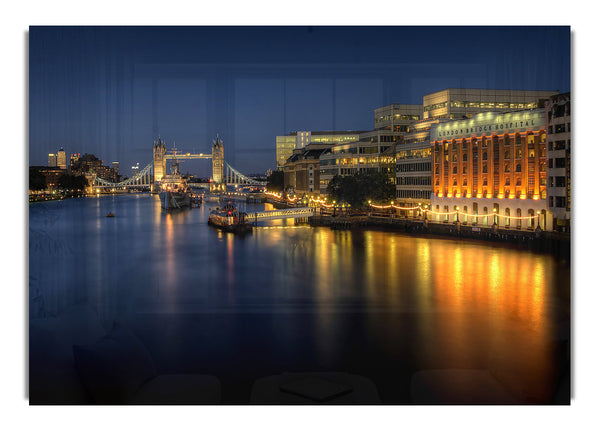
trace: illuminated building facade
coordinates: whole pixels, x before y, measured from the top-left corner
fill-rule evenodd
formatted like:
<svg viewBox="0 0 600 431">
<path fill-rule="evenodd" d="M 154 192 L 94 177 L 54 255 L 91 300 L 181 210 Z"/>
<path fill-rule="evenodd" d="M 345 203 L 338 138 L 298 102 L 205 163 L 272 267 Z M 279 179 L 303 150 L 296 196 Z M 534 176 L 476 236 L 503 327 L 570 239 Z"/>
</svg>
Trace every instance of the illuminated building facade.
<svg viewBox="0 0 600 431">
<path fill-rule="evenodd" d="M 63 148 L 61 147 L 56 156 L 56 165 L 61 169 L 67 170 L 67 161 L 66 154 Z"/>
<path fill-rule="evenodd" d="M 547 162 L 548 174 L 548 207 L 553 217 L 553 229 L 560 231 L 570 231 L 571 207 L 571 112 L 570 93 L 565 93 L 552 97 L 546 104 L 548 139 L 548 158 Z"/>
<path fill-rule="evenodd" d="M 276 136 L 276 167 L 278 170 L 282 170 L 285 164 L 287 159 L 292 156 L 294 150 L 296 145 L 296 136 L 292 134 L 285 136 Z"/>
<path fill-rule="evenodd" d="M 395 168 L 394 164 L 396 144 L 402 140 L 404 133 L 385 130 L 374 130 L 361 133 L 357 142 L 335 145 L 321 154 L 319 162 L 319 188 L 321 194 L 325 194 L 329 182 L 336 175 L 344 176 L 362 172 L 370 172 L 377 171 L 386 173 L 392 182 L 394 179 Z"/>
<path fill-rule="evenodd" d="M 408 132 L 409 126 L 412 122 L 422 119 L 423 109 L 422 105 L 393 104 L 374 109 L 374 130 L 388 130 L 398 132 Z"/>
<path fill-rule="evenodd" d="M 77 168 L 76 167 L 78 163 L 80 157 L 81 157 L 80 153 L 75 153 L 70 155 L 69 171 L 72 171 Z"/>
<path fill-rule="evenodd" d="M 103 165 L 103 161 L 98 159 L 96 156 L 87 153 L 77 159 L 78 160 L 71 165 L 71 173 L 75 175 L 81 175 L 91 173 L 96 176 L 110 182 L 117 182 L 117 176 L 112 168 Z"/>
<path fill-rule="evenodd" d="M 120 176 L 119 173 L 119 162 L 115 161 L 114 160 L 111 164 L 111 166 L 114 172 L 118 180 Z"/>
<path fill-rule="evenodd" d="M 297 131 L 285 136 L 276 136 L 276 149 L 277 169 L 282 169 L 289 157 L 293 155 L 295 150 L 302 150 L 310 144 L 323 144 L 331 146 L 337 144 L 358 141 L 361 131 Z"/>
<path fill-rule="evenodd" d="M 49 154 L 48 155 L 48 167 L 57 167 L 57 158 L 56 154 L 52 153 L 51 153 Z"/>
<path fill-rule="evenodd" d="M 64 174 L 63 170 L 57 167 L 32 166 L 28 168 L 30 171 L 35 170 L 42 174 L 45 179 L 45 192 L 51 192 L 58 187 L 58 183 L 60 179 Z"/>
<path fill-rule="evenodd" d="M 544 101 L 557 94 L 557 91 L 534 91 L 479 89 L 461 89 L 451 88 L 423 96 L 423 119 L 443 118 L 454 119 L 470 118 L 480 112 L 505 112 L 544 107 Z"/>
<path fill-rule="evenodd" d="M 405 134 L 403 142 L 396 145 L 396 203 L 403 207 L 413 207 L 420 203 L 424 205 L 430 204 L 430 198 L 432 190 L 431 183 L 431 154 L 430 131 L 431 126 L 444 120 L 434 119 L 414 121 L 410 126 L 409 132 Z"/>
<path fill-rule="evenodd" d="M 325 144 L 308 144 L 305 149 L 295 150 L 293 155 L 289 158 L 284 167 L 284 190 L 293 190 L 295 194 L 312 196 L 320 194 L 319 185 L 319 157 L 330 146 Z"/>
<path fill-rule="evenodd" d="M 489 112 L 477 114 L 470 119 L 444 122 L 432 125 L 430 131 L 432 158 L 432 177 L 431 216 L 434 221 L 468 223 L 472 225 L 491 227 L 495 222 L 499 228 L 516 229 L 536 229 L 538 221 L 542 230 L 549 230 L 546 203 L 547 194 L 546 171 L 546 109 L 533 109 L 524 111 L 504 113 Z"/>
</svg>

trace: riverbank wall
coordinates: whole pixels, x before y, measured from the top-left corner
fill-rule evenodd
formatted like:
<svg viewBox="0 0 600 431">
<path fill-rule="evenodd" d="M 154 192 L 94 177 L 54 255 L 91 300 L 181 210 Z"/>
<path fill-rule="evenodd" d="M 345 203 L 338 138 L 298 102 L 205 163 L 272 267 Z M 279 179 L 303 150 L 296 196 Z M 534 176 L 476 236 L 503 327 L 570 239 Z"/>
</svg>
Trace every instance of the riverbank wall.
<svg viewBox="0 0 600 431">
<path fill-rule="evenodd" d="M 311 226 L 325 226 L 335 229 L 380 228 L 420 235 L 430 235 L 441 236 L 456 239 L 463 239 L 487 241 L 514 244 L 521 248 L 528 249 L 534 251 L 552 254 L 561 259 L 571 260 L 571 239 L 569 234 L 531 230 L 511 230 L 494 227 L 485 227 L 468 225 L 457 223 L 433 223 L 427 220 L 367 215 L 356 216 L 344 215 L 335 216 L 331 215 L 317 215 L 307 220 Z"/>
</svg>

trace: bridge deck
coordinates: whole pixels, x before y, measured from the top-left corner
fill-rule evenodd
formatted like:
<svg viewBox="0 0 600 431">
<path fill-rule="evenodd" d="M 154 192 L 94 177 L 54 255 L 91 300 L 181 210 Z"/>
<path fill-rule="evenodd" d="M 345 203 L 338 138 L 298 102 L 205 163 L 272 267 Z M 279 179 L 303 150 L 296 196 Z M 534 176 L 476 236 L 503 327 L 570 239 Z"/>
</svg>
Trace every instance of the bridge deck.
<svg viewBox="0 0 600 431">
<path fill-rule="evenodd" d="M 282 209 L 267 211 L 248 213 L 248 217 L 249 221 L 261 221 L 278 219 L 293 218 L 305 218 L 314 216 L 314 208 L 308 207 L 302 207 L 300 208 Z"/>
</svg>

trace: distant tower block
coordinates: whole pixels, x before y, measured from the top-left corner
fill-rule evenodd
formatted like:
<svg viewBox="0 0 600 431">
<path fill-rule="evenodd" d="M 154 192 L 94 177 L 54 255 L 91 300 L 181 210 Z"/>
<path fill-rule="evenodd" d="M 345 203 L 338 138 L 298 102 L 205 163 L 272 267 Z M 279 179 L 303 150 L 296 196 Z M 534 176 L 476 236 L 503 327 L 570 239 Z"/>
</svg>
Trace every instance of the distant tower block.
<svg viewBox="0 0 600 431">
<path fill-rule="evenodd" d="M 154 143 L 153 152 L 153 158 L 154 182 L 160 182 L 163 177 L 166 173 L 166 160 L 165 156 L 166 152 L 166 147 L 163 141 L 159 137 L 159 141 Z"/>
<path fill-rule="evenodd" d="M 223 141 L 219 139 L 218 133 L 217 138 L 213 141 L 212 150 L 212 161 L 213 169 L 211 182 L 210 187 L 211 192 L 216 191 L 214 192 L 226 191 L 226 184 L 224 181 L 224 152 Z"/>
</svg>

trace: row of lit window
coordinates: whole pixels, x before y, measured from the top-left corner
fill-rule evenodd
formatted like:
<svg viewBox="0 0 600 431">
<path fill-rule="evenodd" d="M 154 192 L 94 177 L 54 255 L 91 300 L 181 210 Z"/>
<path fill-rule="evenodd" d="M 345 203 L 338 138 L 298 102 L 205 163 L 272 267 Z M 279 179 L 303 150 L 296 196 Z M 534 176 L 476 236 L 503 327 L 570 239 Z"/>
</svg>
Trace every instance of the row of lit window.
<svg viewBox="0 0 600 431">
<path fill-rule="evenodd" d="M 501 109 L 530 109 L 535 108 L 539 105 L 535 102 L 523 103 L 499 102 L 459 101 L 454 100 L 449 104 L 453 108 L 468 108 Z M 423 107 L 426 112 L 447 107 L 447 101 L 430 105 Z"/>
<path fill-rule="evenodd" d="M 403 177 L 396 177 L 396 185 L 424 185 L 431 186 L 431 176 L 405 176 Z"/>
<path fill-rule="evenodd" d="M 543 175 L 539 177 L 540 186 L 546 186 L 546 179 Z M 535 178 L 529 175 L 528 180 L 528 185 L 535 185 Z M 515 182 L 515 186 L 519 187 L 523 184 L 521 178 L 516 178 Z M 510 176 L 505 178 L 504 186 L 511 186 Z M 482 186 L 488 186 L 488 181 L 487 177 L 482 179 Z M 467 186 L 468 184 L 467 178 L 463 178 L 462 186 Z M 452 186 L 454 187 L 458 186 L 458 181 L 455 177 Z M 436 178 L 434 186 L 439 186 L 440 182 L 439 178 Z M 549 187 L 553 187 L 552 183 Z"/>
<path fill-rule="evenodd" d="M 403 150 L 396 152 L 396 158 L 399 159 L 425 158 L 431 156 L 431 148 L 428 148 L 424 149 Z"/>
<path fill-rule="evenodd" d="M 454 152 L 458 150 L 459 143 L 462 144 L 462 149 L 466 150 L 470 140 L 470 142 L 473 147 L 477 147 L 478 143 L 481 142 L 483 148 L 487 148 L 490 142 L 490 138 L 483 137 L 479 142 L 477 139 L 467 139 L 447 141 L 434 141 L 434 145 L 438 146 L 442 144 L 447 152 L 449 145 Z M 492 144 L 507 145 L 505 146 L 513 145 L 518 146 L 522 144 L 521 134 L 516 133 L 514 140 L 507 135 L 493 136 L 491 139 Z M 527 144 L 535 144 L 535 136 L 532 134 L 527 134 L 526 137 Z M 546 133 L 541 133 L 540 138 L 540 144 L 545 143 L 546 137 Z"/>
<path fill-rule="evenodd" d="M 514 159 L 521 159 L 522 157 L 522 151 L 520 149 L 515 150 Z M 513 157 L 510 151 L 504 151 L 504 160 L 511 160 Z M 529 149 L 528 154 L 528 158 L 535 158 L 536 153 L 534 149 Z M 482 152 L 482 160 L 487 162 L 488 158 L 488 152 Z M 468 161 L 468 157 L 467 153 L 463 153 L 462 158 L 463 163 Z M 545 149 L 540 149 L 539 154 L 542 158 L 546 156 Z M 452 158 L 452 162 L 458 162 L 458 155 L 453 154 Z M 435 158 L 435 163 L 439 163 L 439 151 Z M 447 163 L 449 160 L 449 155 L 445 153 L 444 158 Z M 478 156 L 478 153 L 473 153 L 473 159 L 476 160 Z"/>
</svg>

